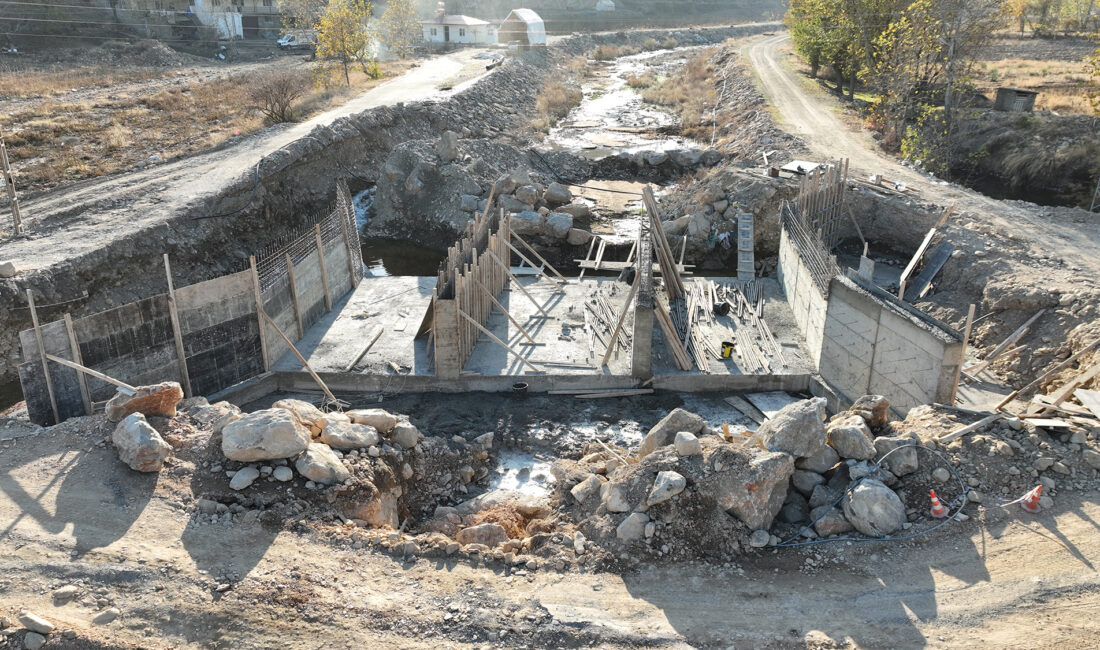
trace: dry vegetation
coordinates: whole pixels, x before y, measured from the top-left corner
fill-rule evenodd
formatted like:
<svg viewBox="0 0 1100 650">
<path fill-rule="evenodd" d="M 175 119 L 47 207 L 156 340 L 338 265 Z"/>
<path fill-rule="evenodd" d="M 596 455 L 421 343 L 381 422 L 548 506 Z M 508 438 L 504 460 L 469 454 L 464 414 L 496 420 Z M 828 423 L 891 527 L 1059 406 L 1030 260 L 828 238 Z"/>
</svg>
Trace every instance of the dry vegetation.
<svg viewBox="0 0 1100 650">
<path fill-rule="evenodd" d="M 974 81 L 980 91 L 991 98 L 995 96 L 996 88 L 1004 86 L 1036 90 L 1040 92 L 1036 102 L 1036 109 L 1045 109 L 1064 114 L 1077 113 L 1092 114 L 1085 90 L 1087 75 L 1084 61 L 1070 61 L 1023 59 L 1018 58 L 983 62 L 976 68 Z"/>
<path fill-rule="evenodd" d="M 22 67 L 14 65 L 10 62 L 0 60 L 0 99 L 17 99 L 37 97 L 48 97 L 70 93 L 74 89 L 111 86 L 118 84 L 144 81 L 172 76 L 174 71 L 153 68 L 121 70 L 117 68 L 101 66 L 75 68 L 67 66 L 27 73 Z"/>
<path fill-rule="evenodd" d="M 22 191 L 36 191 L 190 153 L 202 151 L 232 138 L 259 130 L 277 118 L 258 109 L 254 91 L 257 80 L 269 77 L 252 72 L 176 86 L 136 97 L 122 91 L 89 99 L 64 100 L 63 94 L 79 85 L 68 83 L 75 78 L 51 70 L 40 74 L 24 74 L 25 84 L 21 91 L 26 96 L 50 97 L 12 110 L 3 123 L 8 150 Z M 312 85 L 285 107 L 284 116 L 303 119 L 325 110 L 380 83 L 359 69 L 352 74 L 352 87 L 319 88 Z M 163 69 L 106 70 L 100 77 L 86 68 L 81 72 L 82 88 L 140 81 L 167 74 Z M 390 76 L 402 72 L 407 63 L 388 64 L 385 72 Z"/>
<path fill-rule="evenodd" d="M 707 51 L 689 60 L 678 74 L 659 80 L 650 74 L 629 79 L 628 84 L 636 88 L 643 88 L 642 95 L 646 101 L 672 109 L 681 120 L 683 135 L 702 140 L 709 140 L 711 136 L 712 124 L 711 110 L 714 103 L 714 91 L 709 60 L 714 52 Z"/>
<path fill-rule="evenodd" d="M 575 107 L 581 103 L 583 96 L 580 83 L 590 72 L 586 57 L 578 56 L 567 61 L 562 68 L 565 78 L 549 81 L 541 90 L 536 98 L 536 114 L 531 123 L 532 129 L 537 133 L 546 134 Z"/>
</svg>

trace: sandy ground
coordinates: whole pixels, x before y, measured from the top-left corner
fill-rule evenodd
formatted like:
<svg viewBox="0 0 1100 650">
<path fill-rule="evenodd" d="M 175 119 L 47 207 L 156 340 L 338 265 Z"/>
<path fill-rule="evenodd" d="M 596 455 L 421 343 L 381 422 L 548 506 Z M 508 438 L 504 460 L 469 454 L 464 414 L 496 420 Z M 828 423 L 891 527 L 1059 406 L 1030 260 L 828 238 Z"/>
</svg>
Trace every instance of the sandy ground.
<svg viewBox="0 0 1100 650">
<path fill-rule="evenodd" d="M 811 150 L 823 159 L 850 158 L 851 171 L 865 177 L 872 173 L 881 174 L 890 179 L 903 181 L 921 191 L 923 199 L 947 205 L 955 203 L 958 212 L 973 211 L 986 223 L 1002 232 L 1010 233 L 1028 244 L 1033 256 L 1044 256 L 1055 252 L 1070 265 L 1093 270 L 1100 269 L 1100 221 L 1078 223 L 1069 221 L 1061 222 L 1054 217 L 1040 218 L 1038 214 L 919 173 L 881 152 L 867 131 L 850 129 L 836 114 L 835 102 L 822 91 L 802 82 L 792 68 L 783 61 L 790 34 L 782 33 L 757 41 L 747 49 L 747 54 L 759 77 L 765 96 L 777 114 L 781 125 L 804 140 Z"/>
<path fill-rule="evenodd" d="M 200 488 L 193 467 L 183 458 L 159 475 L 136 474 L 117 461 L 113 449 L 95 444 L 106 431 L 88 432 L 78 423 L 53 433 L 0 442 L 0 623 L 26 607 L 59 626 L 50 644 L 60 647 L 237 647 L 518 647 L 892 647 L 1092 647 L 1100 632 L 1100 574 L 1100 511 L 1095 494 L 1064 494 L 1054 511 L 1033 517 L 1016 509 L 984 526 L 975 518 L 913 542 L 826 547 L 749 555 L 737 565 L 653 564 L 625 574 L 540 570 L 522 575 L 502 568 L 434 558 L 403 562 L 375 552 L 330 544 L 316 532 L 283 529 L 265 518 L 254 524 L 188 526 Z M 76 583 L 83 595 L 66 604 L 52 601 L 51 590 Z M 114 606 L 122 615 L 110 624 L 92 624 L 94 615 Z"/>
</svg>

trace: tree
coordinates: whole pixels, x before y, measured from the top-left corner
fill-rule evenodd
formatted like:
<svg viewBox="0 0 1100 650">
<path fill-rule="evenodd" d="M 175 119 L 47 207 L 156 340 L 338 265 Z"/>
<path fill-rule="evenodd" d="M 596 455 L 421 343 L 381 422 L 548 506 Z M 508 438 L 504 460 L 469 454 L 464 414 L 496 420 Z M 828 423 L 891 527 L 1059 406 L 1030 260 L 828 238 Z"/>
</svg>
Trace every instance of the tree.
<svg viewBox="0 0 1100 650">
<path fill-rule="evenodd" d="M 310 29 L 315 28 L 323 14 L 328 3 L 327 0 L 280 0 L 279 8 L 285 30 Z"/>
<path fill-rule="evenodd" d="M 320 59 L 337 61 L 342 67 L 346 84 L 350 86 L 349 66 L 355 61 L 366 63 L 370 58 L 370 35 L 366 25 L 372 13 L 372 8 L 369 0 L 330 0 L 316 25 L 317 33 L 317 55 Z"/>
<path fill-rule="evenodd" d="M 387 7 L 381 18 L 381 28 L 380 33 L 381 39 L 394 54 L 403 59 L 411 54 L 416 44 L 422 40 L 422 30 L 418 16 L 410 0 L 389 0 Z"/>
<path fill-rule="evenodd" d="M 1091 105 L 1095 113 L 1100 115 L 1100 47 L 1093 54 L 1085 59 L 1086 65 L 1086 69 L 1090 76 L 1088 83 L 1088 94 Z"/>
<path fill-rule="evenodd" d="M 308 92 L 310 85 L 308 73 L 303 70 L 273 70 L 259 75 L 252 80 L 247 90 L 247 95 L 251 104 L 250 108 L 261 113 L 269 124 L 288 122 L 295 120 L 292 104 Z"/>
</svg>

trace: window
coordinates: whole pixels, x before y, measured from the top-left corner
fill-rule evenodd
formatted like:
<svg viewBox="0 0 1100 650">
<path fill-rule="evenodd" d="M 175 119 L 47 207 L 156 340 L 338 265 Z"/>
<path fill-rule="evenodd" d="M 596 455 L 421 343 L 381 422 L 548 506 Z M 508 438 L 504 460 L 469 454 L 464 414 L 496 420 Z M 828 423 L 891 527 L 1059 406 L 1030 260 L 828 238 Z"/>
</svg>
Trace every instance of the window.
<svg viewBox="0 0 1100 650">
<path fill-rule="evenodd" d="M 271 7 L 272 5 L 272 0 L 263 0 L 263 6 L 267 7 Z"/>
<path fill-rule="evenodd" d="M 438 35 L 437 28 L 431 28 L 430 31 L 431 36 L 433 36 L 433 37 Z"/>
<path fill-rule="evenodd" d="M 466 31 L 464 28 L 460 28 L 459 31 L 459 36 L 463 37 L 466 35 Z"/>
</svg>

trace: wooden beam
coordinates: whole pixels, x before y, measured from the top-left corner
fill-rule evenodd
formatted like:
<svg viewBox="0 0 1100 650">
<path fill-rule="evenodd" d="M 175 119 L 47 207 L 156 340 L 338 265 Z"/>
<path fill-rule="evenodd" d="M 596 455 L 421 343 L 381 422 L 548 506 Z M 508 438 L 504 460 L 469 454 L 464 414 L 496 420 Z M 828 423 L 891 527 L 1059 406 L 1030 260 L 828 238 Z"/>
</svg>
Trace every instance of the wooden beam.
<svg viewBox="0 0 1100 650">
<path fill-rule="evenodd" d="M 504 307 L 492 294 L 490 290 L 481 282 L 475 278 L 471 277 L 472 282 L 483 291 L 485 296 L 506 316 L 508 320 L 514 324 L 525 338 L 533 345 L 537 344 L 533 337 L 527 331 Z"/>
<path fill-rule="evenodd" d="M 331 400 L 338 410 L 342 410 L 340 403 L 304 357 L 297 349 L 291 341 L 272 319 L 261 309 L 260 313 L 263 317 L 283 340 L 302 363 L 313 379 L 321 388 L 327 397 Z"/>
<path fill-rule="evenodd" d="M 898 298 L 904 300 L 906 285 L 909 277 L 924 254 L 932 239 L 936 232 L 936 228 L 932 228 L 928 232 L 910 261 L 899 278 L 899 289 Z"/>
<path fill-rule="evenodd" d="M 60 419 L 54 392 L 52 380 L 50 376 L 47 360 L 47 354 L 44 345 L 44 340 L 42 336 L 32 291 L 29 287 L 26 291 L 29 308 L 38 349 L 41 356 L 41 363 L 55 424 L 60 424 Z"/>
<path fill-rule="evenodd" d="M 591 256 L 592 252 L 597 240 L 596 236 L 592 234 L 592 238 L 590 242 L 590 246 L 583 261 L 584 263 L 588 262 Z M 582 269 L 578 278 L 578 282 L 583 280 L 584 274 L 586 270 L 583 265 L 581 265 Z"/>
<path fill-rule="evenodd" d="M 976 364 L 963 368 L 963 372 L 971 374 L 976 374 L 988 367 L 991 363 L 1014 343 L 1025 335 L 1031 325 L 1041 316 L 1045 313 L 1046 309 L 1041 309 L 999 345 L 988 355 L 986 359 Z"/>
<path fill-rule="evenodd" d="M 45 354 L 44 358 L 62 365 L 69 367 L 96 378 L 116 386 L 121 393 L 132 395 L 136 393 L 136 388 L 126 383 L 99 372 L 86 367 L 78 363 L 49 354 Z"/>
<path fill-rule="evenodd" d="M 384 327 L 378 326 L 374 334 L 369 341 L 355 357 L 344 369 L 344 372 L 349 372 L 362 358 L 370 349 L 382 334 L 384 330 Z"/>
<path fill-rule="evenodd" d="M 955 375 L 951 399 L 950 401 L 953 405 L 957 396 L 958 386 L 962 373 L 962 369 L 974 319 L 976 308 L 976 304 L 970 304 L 965 324 L 962 346 L 962 358 L 960 359 L 959 368 Z"/>
<path fill-rule="evenodd" d="M 332 310 L 332 299 L 330 291 L 327 273 L 327 268 L 323 244 L 322 240 L 320 224 L 315 224 L 315 240 L 319 261 L 322 282 L 324 295 L 324 301 L 326 312 Z"/>
<path fill-rule="evenodd" d="M 1051 395 L 1050 406 L 1057 406 L 1070 396 L 1077 388 L 1086 383 L 1100 374 L 1100 363 L 1096 363 L 1087 370 L 1068 381 L 1061 389 Z"/>
<path fill-rule="evenodd" d="M 284 255 L 288 273 L 288 281 L 297 328 L 298 336 L 299 340 L 304 337 L 304 328 L 299 303 L 294 269 L 294 265 L 289 252 L 285 252 Z"/>
<path fill-rule="evenodd" d="M 518 241 L 555 275 L 562 280 L 562 283 L 568 283 L 568 279 L 559 272 L 541 255 L 528 243 L 519 235 L 514 232 L 510 235 Z"/>
<path fill-rule="evenodd" d="M 937 439 L 939 443 L 944 444 L 948 443 L 960 437 L 968 434 L 984 427 L 1003 417 L 1004 413 L 994 413 L 983 418 L 976 422 L 957 429 Z"/>
<path fill-rule="evenodd" d="M 606 367 L 610 357 L 615 348 L 618 335 L 624 323 L 631 304 L 638 289 L 640 275 L 636 275 L 633 283 L 624 303 L 616 325 L 610 337 L 610 342 L 598 367 Z"/>
<path fill-rule="evenodd" d="M 514 246 L 510 241 L 504 240 L 506 246 L 532 268 L 538 270 L 538 274 L 543 277 L 545 277 L 560 287 L 564 284 L 546 274 L 544 270 L 536 264 Z"/>
<path fill-rule="evenodd" d="M 185 397 L 189 398 L 193 396 L 190 383 L 186 357 L 174 294 L 174 287 L 168 253 L 164 253 L 163 257 L 167 279 L 169 312 L 175 346 L 176 350 L 181 381 L 180 381 Z"/>
<path fill-rule="evenodd" d="M 499 345 L 519 359 L 523 365 L 530 367 L 534 372 L 542 372 L 542 371 L 504 342 L 459 308 L 458 313 L 483 333 L 487 335 L 491 340 Z"/>
<path fill-rule="evenodd" d="M 250 256 L 251 281 L 253 286 L 261 350 L 265 372 L 269 371 L 271 363 L 267 340 L 266 331 L 267 327 L 261 315 L 263 308 L 262 293 L 258 273 L 255 256 Z"/>
<path fill-rule="evenodd" d="M 77 339 L 76 338 L 72 319 L 70 313 L 64 313 L 64 320 L 70 344 L 71 353 L 74 361 L 79 364 L 83 364 L 82 357 Z M 93 411 L 92 404 L 85 374 L 78 372 L 77 377 L 82 399 L 85 409 L 86 415 L 92 415 Z"/>
<path fill-rule="evenodd" d="M 627 389 L 629 390 L 601 392 L 575 395 L 576 399 L 592 399 L 618 397 L 624 397 L 653 394 L 655 389 Z"/>
<path fill-rule="evenodd" d="M 1074 393 L 1075 396 L 1088 411 L 1098 418 L 1100 418 L 1100 391 L 1082 389 L 1078 388 Z"/>
<path fill-rule="evenodd" d="M 507 275 L 507 276 L 535 306 L 541 314 L 547 318 L 551 318 L 551 316 L 511 273 L 509 268 L 492 250 L 486 250 L 489 256 Z"/>
<path fill-rule="evenodd" d="M 1056 365 L 1022 388 L 1011 393 L 993 408 L 997 410 L 1001 409 L 1020 394 L 1025 394 L 1030 390 L 1040 384 L 1051 376 L 1067 367 L 1083 355 L 1095 348 L 1100 342 L 1100 337 L 1066 359 Z"/>
<path fill-rule="evenodd" d="M 12 213 L 14 234 L 18 236 L 23 234 L 24 230 L 23 228 L 17 192 L 16 192 L 14 179 L 10 169 L 9 160 L 6 147 L 3 136 L 2 130 L 0 130 L 0 173 L 2 173 L 4 183 L 7 189 Z"/>
</svg>

